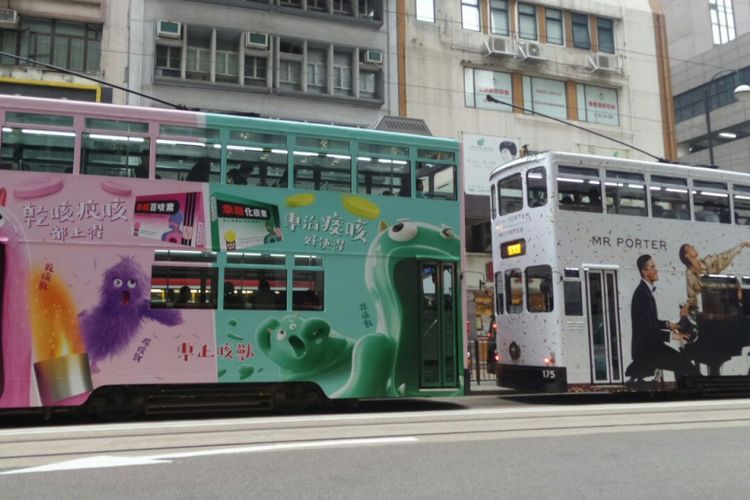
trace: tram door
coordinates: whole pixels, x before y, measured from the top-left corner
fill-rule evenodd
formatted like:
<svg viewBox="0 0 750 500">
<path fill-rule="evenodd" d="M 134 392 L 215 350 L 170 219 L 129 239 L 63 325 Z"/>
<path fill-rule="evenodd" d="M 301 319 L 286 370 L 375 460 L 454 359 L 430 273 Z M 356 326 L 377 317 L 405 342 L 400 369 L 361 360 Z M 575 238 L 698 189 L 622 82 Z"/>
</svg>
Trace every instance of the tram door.
<svg viewBox="0 0 750 500">
<path fill-rule="evenodd" d="M 622 383 L 623 379 L 621 339 L 618 299 L 617 270 L 589 269 L 586 273 L 590 359 L 590 364 L 592 376 L 592 383 L 599 384 Z"/>
<path fill-rule="evenodd" d="M 433 261 L 419 261 L 418 266 L 420 279 L 419 294 L 419 332 L 420 336 L 419 349 L 419 379 L 420 387 L 429 388 L 456 387 L 457 361 L 457 337 L 458 331 L 456 310 L 457 306 L 456 283 L 455 276 L 456 272 L 455 264 Z"/>
</svg>

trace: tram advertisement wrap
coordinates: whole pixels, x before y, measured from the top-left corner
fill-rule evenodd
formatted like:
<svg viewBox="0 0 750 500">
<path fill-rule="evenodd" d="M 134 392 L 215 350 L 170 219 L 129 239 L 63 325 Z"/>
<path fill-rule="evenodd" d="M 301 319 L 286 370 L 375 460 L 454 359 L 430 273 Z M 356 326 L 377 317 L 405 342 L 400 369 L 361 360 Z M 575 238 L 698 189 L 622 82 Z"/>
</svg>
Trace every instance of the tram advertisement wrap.
<svg viewBox="0 0 750 500">
<path fill-rule="evenodd" d="M 421 294 L 398 292 L 397 279 L 417 258 L 458 264 L 461 241 L 448 227 L 458 228 L 459 220 L 437 220 L 429 206 L 410 206 L 409 199 L 388 201 L 387 206 L 379 206 L 366 197 L 330 192 L 301 193 L 279 189 L 257 189 L 247 196 L 247 188 L 186 182 L 7 172 L 0 183 L 0 282 L 2 286 L 2 340 L 0 358 L 0 408 L 81 404 L 96 387 L 123 384 L 221 383 L 311 380 L 332 397 L 420 395 L 419 375 L 404 361 L 419 350 L 419 338 L 408 329 L 417 323 L 417 295 L 435 302 L 439 288 L 452 280 L 423 285 Z M 262 308 L 254 301 L 265 272 L 282 278 L 270 280 L 271 302 Z M 281 265 L 254 260 L 255 256 L 282 255 Z M 229 217 L 228 208 L 241 207 L 243 217 Z M 235 231 L 235 245 L 229 245 L 229 232 Z M 459 383 L 444 393 L 457 395 Z M 444 299 L 458 302 L 457 292 Z"/>
</svg>

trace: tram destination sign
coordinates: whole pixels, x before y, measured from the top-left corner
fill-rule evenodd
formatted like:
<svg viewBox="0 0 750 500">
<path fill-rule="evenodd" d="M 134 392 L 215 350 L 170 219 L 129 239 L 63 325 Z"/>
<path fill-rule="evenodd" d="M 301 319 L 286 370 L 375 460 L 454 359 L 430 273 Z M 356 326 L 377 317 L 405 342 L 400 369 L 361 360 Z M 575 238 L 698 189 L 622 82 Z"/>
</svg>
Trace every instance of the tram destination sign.
<svg viewBox="0 0 750 500">
<path fill-rule="evenodd" d="M 505 259 L 525 255 L 526 251 L 526 243 L 525 239 L 519 239 L 517 240 L 509 241 L 501 244 L 500 248 L 501 250 L 501 258 Z"/>
</svg>

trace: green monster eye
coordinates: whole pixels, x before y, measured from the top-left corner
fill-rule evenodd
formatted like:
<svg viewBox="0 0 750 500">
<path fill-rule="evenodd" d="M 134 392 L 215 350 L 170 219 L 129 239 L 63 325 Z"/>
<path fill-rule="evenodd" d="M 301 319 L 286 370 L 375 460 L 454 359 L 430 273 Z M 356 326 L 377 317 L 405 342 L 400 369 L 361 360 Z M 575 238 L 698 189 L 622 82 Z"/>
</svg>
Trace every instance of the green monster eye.
<svg viewBox="0 0 750 500">
<path fill-rule="evenodd" d="M 399 242 L 404 242 L 409 241 L 413 239 L 417 236 L 418 230 L 417 226 L 410 222 L 399 222 L 390 228 L 389 233 L 388 232 L 390 239 Z"/>
</svg>

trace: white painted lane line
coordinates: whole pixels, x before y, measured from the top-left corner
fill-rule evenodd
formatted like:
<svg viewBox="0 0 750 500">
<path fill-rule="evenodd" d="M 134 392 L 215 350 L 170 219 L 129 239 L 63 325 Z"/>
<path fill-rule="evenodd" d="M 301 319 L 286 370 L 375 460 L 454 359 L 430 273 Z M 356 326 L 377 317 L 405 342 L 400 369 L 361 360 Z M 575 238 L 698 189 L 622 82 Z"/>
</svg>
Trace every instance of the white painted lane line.
<svg viewBox="0 0 750 500">
<path fill-rule="evenodd" d="M 212 420 L 197 420 L 126 424 L 122 425 L 112 424 L 98 425 L 100 424 L 52 428 L 47 427 L 5 430 L 0 430 L 0 437 L 8 437 L 56 434 L 70 435 L 79 433 L 135 430 L 184 429 L 199 427 L 211 428 L 238 425 L 301 423 L 309 422 L 322 423 L 375 420 L 405 420 L 417 418 L 445 416 L 449 415 L 458 417 L 469 416 L 514 416 L 543 415 L 549 413 L 581 413 L 611 410 L 649 410 L 653 411 L 683 409 L 719 409 L 750 408 L 750 399 L 737 400 L 669 402 L 665 403 L 640 403 L 606 404 L 579 406 L 540 406 L 532 408 L 491 408 L 456 410 L 417 411 L 394 413 L 371 413 L 336 415 L 318 415 L 285 417 L 243 418 Z"/>
<path fill-rule="evenodd" d="M 323 448 L 415 443 L 419 440 L 414 436 L 402 437 L 369 438 L 361 439 L 346 439 L 285 443 L 205 450 L 149 456 L 96 456 L 55 463 L 34 467 L 3 472 L 2 475 L 88 469 L 143 465 L 167 464 L 177 459 L 237 454 Z"/>
</svg>

